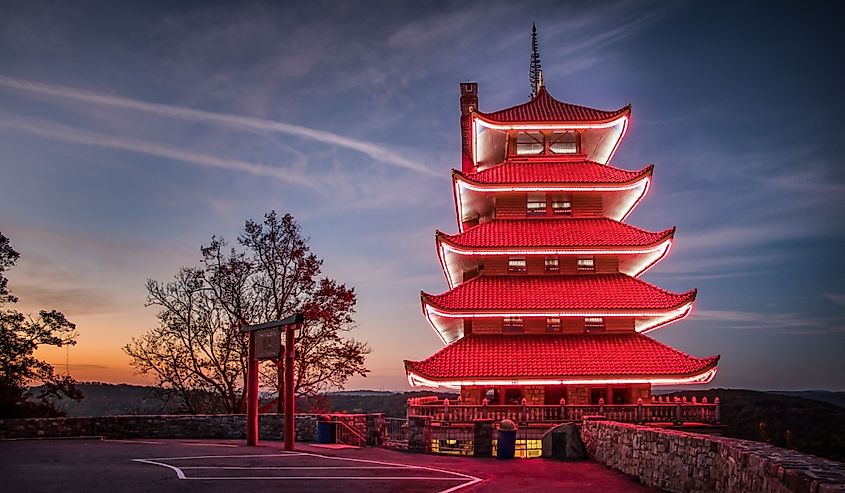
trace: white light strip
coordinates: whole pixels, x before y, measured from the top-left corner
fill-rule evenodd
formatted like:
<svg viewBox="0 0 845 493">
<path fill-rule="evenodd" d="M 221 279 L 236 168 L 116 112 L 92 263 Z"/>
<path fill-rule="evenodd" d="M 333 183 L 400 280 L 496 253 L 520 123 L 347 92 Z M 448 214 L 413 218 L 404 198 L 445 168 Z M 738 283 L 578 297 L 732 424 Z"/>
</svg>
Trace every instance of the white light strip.
<svg viewBox="0 0 845 493">
<path fill-rule="evenodd" d="M 608 157 L 605 163 L 610 163 L 626 134 L 629 124 L 629 119 L 626 117 L 623 123 L 623 127 L 621 132 Z"/>
<path fill-rule="evenodd" d="M 644 186 L 647 191 L 650 178 L 647 174 L 639 180 L 630 184 L 614 186 L 576 186 L 578 185 L 556 186 L 552 185 L 548 186 L 521 186 L 517 185 L 511 186 L 481 185 L 472 184 L 458 177 L 456 183 L 460 188 L 459 190 L 465 189 L 478 192 L 564 192 L 568 191 L 579 192 L 603 192 L 626 191 L 632 190 Z"/>
<path fill-rule="evenodd" d="M 430 307 L 423 301 L 424 310 L 423 310 L 427 320 L 445 346 L 449 344 L 449 343 L 444 336 L 443 333 L 437 326 L 431 318 L 431 314 L 428 309 Z"/>
<path fill-rule="evenodd" d="M 461 255 L 527 255 L 531 254 L 542 255 L 594 255 L 617 254 L 646 254 L 661 251 L 667 248 L 667 244 L 671 243 L 671 239 L 668 239 L 663 242 L 655 246 L 638 249 L 573 249 L 563 248 L 555 249 L 529 248 L 518 250 L 502 249 L 504 250 L 468 250 L 453 246 L 441 240 L 442 247 L 447 251 Z"/>
<path fill-rule="evenodd" d="M 436 316 L 444 318 L 489 318 L 512 317 L 523 317 L 527 316 L 534 317 L 662 317 L 669 315 L 676 315 L 680 317 L 686 315 L 688 311 L 694 302 L 690 301 L 677 308 L 670 310 L 654 311 L 656 312 L 622 310 L 610 311 L 551 311 L 545 312 L 541 311 L 499 312 L 446 312 L 439 310 L 428 304 L 425 304 L 425 308 L 430 316 Z"/>
<path fill-rule="evenodd" d="M 644 198 L 648 192 L 650 188 L 650 184 L 651 180 L 649 179 L 645 181 L 644 186 L 639 196 L 632 203 L 627 205 L 627 209 L 623 216 L 619 221 L 623 223 L 628 216 Z"/>
<path fill-rule="evenodd" d="M 714 367 L 699 374 L 687 377 L 669 378 L 636 378 L 604 379 L 600 378 L 592 379 L 545 379 L 479 380 L 435 381 L 417 375 L 412 372 L 408 372 L 409 383 L 413 386 L 440 387 L 458 388 L 464 386 L 498 386 L 521 385 L 599 385 L 632 384 L 670 385 L 687 384 L 703 384 L 711 382 L 717 373 L 718 368 Z"/>
<path fill-rule="evenodd" d="M 628 121 L 628 115 L 622 115 L 615 119 L 605 123 L 589 124 L 567 123 L 543 123 L 521 124 L 500 124 L 489 122 L 482 119 L 477 113 L 473 113 L 473 123 L 488 128 L 496 130 L 548 130 L 571 129 L 604 129 L 613 127 L 622 123 L 623 127 L 623 134 Z M 475 125 L 473 131 L 477 134 Z"/>
</svg>

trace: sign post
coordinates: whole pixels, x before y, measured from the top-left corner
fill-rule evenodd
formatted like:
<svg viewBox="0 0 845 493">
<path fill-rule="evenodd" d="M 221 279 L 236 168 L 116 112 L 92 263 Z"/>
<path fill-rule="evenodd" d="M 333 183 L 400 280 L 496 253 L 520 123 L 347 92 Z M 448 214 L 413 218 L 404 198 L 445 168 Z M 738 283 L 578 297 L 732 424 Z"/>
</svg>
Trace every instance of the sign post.
<svg viewBox="0 0 845 493">
<path fill-rule="evenodd" d="M 284 449 L 290 451 L 294 450 L 295 436 L 294 368 L 295 352 L 295 331 L 300 328 L 304 320 L 303 314 L 296 314 L 285 319 L 252 325 L 243 326 L 240 331 L 249 333 L 247 385 L 247 430 L 246 437 L 248 446 L 256 446 L 258 442 L 258 372 L 260 361 L 268 359 L 284 359 Z M 281 355 L 281 330 L 285 330 L 285 338 L 284 355 Z"/>
</svg>

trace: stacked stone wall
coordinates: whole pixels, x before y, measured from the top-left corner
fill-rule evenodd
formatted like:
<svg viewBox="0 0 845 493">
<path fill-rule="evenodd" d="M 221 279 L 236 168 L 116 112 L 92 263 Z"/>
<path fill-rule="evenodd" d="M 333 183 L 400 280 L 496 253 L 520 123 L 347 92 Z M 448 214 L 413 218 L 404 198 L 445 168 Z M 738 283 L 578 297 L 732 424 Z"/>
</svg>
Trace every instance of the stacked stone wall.
<svg viewBox="0 0 845 493">
<path fill-rule="evenodd" d="M 523 397 L 526 399 L 528 405 L 544 405 L 544 386 L 524 386 L 524 393 Z"/>
<path fill-rule="evenodd" d="M 763 443 L 607 421 L 585 421 L 581 427 L 581 437 L 591 458 L 612 468 L 636 477 L 642 482 L 671 492 L 708 493 L 712 492 L 797 493 L 820 493 L 845 492 L 845 464 L 804 454 Z"/>
<path fill-rule="evenodd" d="M 45 418 L 30 419 L 0 420 L 0 439 L 14 439 L 64 437 L 95 436 L 117 439 L 146 438 L 200 438 L 245 439 L 246 425 L 245 415 L 127 415 L 125 416 Z M 284 431 L 283 414 L 260 414 L 259 419 L 259 437 L 264 440 L 283 439 Z M 296 440 L 312 442 L 316 431 L 316 415 L 296 415 Z"/>
</svg>

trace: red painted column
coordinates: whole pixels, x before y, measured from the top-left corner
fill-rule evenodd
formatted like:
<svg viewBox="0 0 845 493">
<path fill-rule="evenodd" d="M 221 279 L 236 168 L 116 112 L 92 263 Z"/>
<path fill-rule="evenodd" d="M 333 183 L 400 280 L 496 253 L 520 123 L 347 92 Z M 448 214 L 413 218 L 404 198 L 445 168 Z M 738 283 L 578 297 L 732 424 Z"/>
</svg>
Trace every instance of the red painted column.
<svg viewBox="0 0 845 493">
<path fill-rule="evenodd" d="M 255 330 L 249 333 L 248 358 L 247 391 L 247 446 L 256 446 L 258 443 L 258 390 L 259 386 L 258 377 L 259 362 L 256 360 L 255 347 Z"/>
<path fill-rule="evenodd" d="M 294 450 L 295 438 L 295 397 L 294 393 L 295 387 L 294 383 L 295 337 L 295 331 L 299 328 L 299 324 L 289 326 L 285 327 L 285 353 L 284 357 L 285 361 L 284 370 L 285 378 L 284 387 L 284 424 L 285 428 L 284 441 L 284 450 L 289 451 Z"/>
</svg>

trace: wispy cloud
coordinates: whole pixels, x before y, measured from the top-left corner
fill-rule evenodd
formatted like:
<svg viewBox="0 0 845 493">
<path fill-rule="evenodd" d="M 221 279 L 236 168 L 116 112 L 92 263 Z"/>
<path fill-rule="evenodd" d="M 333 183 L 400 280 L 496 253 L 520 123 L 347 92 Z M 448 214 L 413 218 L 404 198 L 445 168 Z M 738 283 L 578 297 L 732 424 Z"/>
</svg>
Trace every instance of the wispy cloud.
<svg viewBox="0 0 845 493">
<path fill-rule="evenodd" d="M 104 134 L 40 120 L 20 118 L 8 115 L 0 114 L 0 126 L 11 129 L 61 141 L 106 148 L 118 149 L 161 157 L 197 165 L 224 169 L 275 178 L 287 182 L 319 189 L 319 183 L 308 176 L 294 169 L 244 161 L 239 159 L 223 158 L 193 151 L 141 140 Z"/>
<path fill-rule="evenodd" d="M 841 293 L 826 293 L 825 296 L 827 298 L 834 303 L 838 305 L 845 305 L 845 294 Z"/>
<path fill-rule="evenodd" d="M 439 176 L 439 173 L 420 163 L 413 161 L 382 146 L 374 143 L 346 137 L 333 133 L 297 125 L 264 119 L 224 113 L 219 113 L 172 105 L 154 103 L 112 95 L 103 95 L 70 87 L 44 84 L 39 82 L 0 76 L 0 87 L 22 91 L 32 94 L 144 112 L 171 118 L 215 124 L 263 132 L 278 132 L 354 150 L 365 154 L 377 161 L 407 169 L 430 176 Z"/>
<path fill-rule="evenodd" d="M 697 310 L 695 314 L 695 320 L 711 322 L 714 327 L 730 329 L 763 330 L 789 334 L 819 334 L 845 332 L 845 317 L 815 317 L 798 314 L 725 310 Z"/>
</svg>

